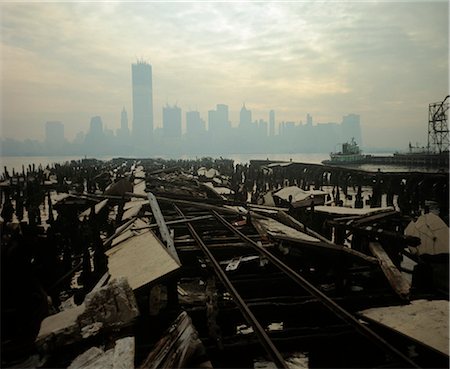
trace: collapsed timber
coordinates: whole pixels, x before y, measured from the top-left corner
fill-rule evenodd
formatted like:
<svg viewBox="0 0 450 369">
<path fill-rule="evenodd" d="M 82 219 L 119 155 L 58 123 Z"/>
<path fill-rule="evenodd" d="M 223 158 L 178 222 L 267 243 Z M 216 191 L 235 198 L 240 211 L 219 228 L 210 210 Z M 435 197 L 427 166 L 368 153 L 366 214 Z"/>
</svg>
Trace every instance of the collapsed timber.
<svg viewBox="0 0 450 369">
<path fill-rule="evenodd" d="M 261 367 L 266 366 L 308 368 L 339 367 L 448 367 L 448 173 L 374 173 L 312 164 L 253 161 L 248 165 L 236 165 L 230 160 L 169 161 L 153 159 L 115 159 L 107 163 L 91 160 L 7 174 L 1 184 L 2 198 L 2 367 L 12 366 L 165 368 L 184 367 Z M 436 225 L 431 247 L 423 234 L 415 231 L 423 219 Z"/>
</svg>

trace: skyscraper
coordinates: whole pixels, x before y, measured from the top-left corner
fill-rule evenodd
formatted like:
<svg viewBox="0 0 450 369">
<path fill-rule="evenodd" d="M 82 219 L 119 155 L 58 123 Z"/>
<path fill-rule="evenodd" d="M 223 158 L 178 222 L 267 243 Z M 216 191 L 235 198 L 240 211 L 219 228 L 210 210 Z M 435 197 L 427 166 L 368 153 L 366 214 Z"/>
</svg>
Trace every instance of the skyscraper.
<svg viewBox="0 0 450 369">
<path fill-rule="evenodd" d="M 223 104 L 217 104 L 216 110 L 212 110 L 208 111 L 208 129 L 211 133 L 216 134 L 222 134 L 226 132 L 230 126 L 228 116 L 228 106 Z"/>
<path fill-rule="evenodd" d="M 139 146 L 144 147 L 148 146 L 153 136 L 153 109 L 152 86 L 152 66 L 144 61 L 140 60 L 136 64 L 132 64 L 132 88 L 133 110 L 132 135 L 134 143 Z"/>
<path fill-rule="evenodd" d="M 269 115 L 269 136 L 273 137 L 274 135 L 275 137 L 275 114 L 274 110 L 270 110 Z"/>
<path fill-rule="evenodd" d="M 90 121 L 90 127 L 88 132 L 85 137 L 85 141 L 84 142 L 88 151 L 93 153 L 95 152 L 99 152 L 100 148 L 105 142 L 105 135 L 103 127 L 103 123 L 100 116 L 93 116 Z"/>
<path fill-rule="evenodd" d="M 202 120 L 198 111 L 190 111 L 186 113 L 186 134 L 189 136 L 193 136 L 198 135 L 204 132 L 205 130 L 204 123 Z"/>
<path fill-rule="evenodd" d="M 124 107 L 121 113 L 121 125 L 118 131 L 117 130 L 117 135 L 121 140 L 125 140 L 125 141 L 129 139 L 129 138 L 128 117 L 127 112 L 125 109 Z"/>
<path fill-rule="evenodd" d="M 165 106 L 167 107 L 163 107 L 163 133 L 164 137 L 168 137 L 177 138 L 181 137 L 181 124 L 182 126 L 181 119 L 182 121 L 181 114 L 181 108 L 177 107 L 176 105 L 172 107 L 168 105 Z"/>
<path fill-rule="evenodd" d="M 103 124 L 102 120 L 100 116 L 95 116 L 91 118 L 89 134 L 91 135 L 94 140 L 103 138 L 103 133 L 104 135 L 103 128 Z"/>
<path fill-rule="evenodd" d="M 128 119 L 127 112 L 124 107 L 121 113 L 121 129 L 124 131 L 128 131 Z"/>
<path fill-rule="evenodd" d="M 245 104 L 246 103 L 244 103 L 240 111 L 240 124 L 239 122 L 240 127 L 247 127 L 251 124 L 252 120 L 252 114 L 250 110 L 246 109 Z"/>
</svg>

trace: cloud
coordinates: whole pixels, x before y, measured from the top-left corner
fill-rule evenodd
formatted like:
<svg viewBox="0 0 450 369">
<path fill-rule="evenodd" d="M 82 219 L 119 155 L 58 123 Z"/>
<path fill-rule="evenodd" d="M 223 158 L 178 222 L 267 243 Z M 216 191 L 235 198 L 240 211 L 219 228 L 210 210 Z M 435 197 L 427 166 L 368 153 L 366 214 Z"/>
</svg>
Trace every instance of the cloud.
<svg viewBox="0 0 450 369">
<path fill-rule="evenodd" d="M 418 111 L 426 111 L 429 102 L 442 98 L 448 93 L 448 4 L 444 2 L 337 2 L 333 1 L 286 3 L 282 2 L 233 2 L 219 3 L 203 1 L 199 2 L 147 3 L 74 2 L 68 3 L 10 3 L 1 5 L 2 91 L 2 122 L 4 133 L 16 137 L 22 135 L 17 128 L 27 125 L 29 134 L 39 135 L 47 118 L 64 120 L 69 136 L 86 127 L 90 115 L 100 115 L 113 127 L 118 127 L 122 105 L 128 107 L 131 119 L 131 63 L 141 56 L 153 64 L 155 121 L 160 123 L 162 104 L 176 102 L 185 110 L 189 107 L 197 107 L 203 116 L 218 103 L 230 104 L 231 118 L 237 122 L 237 113 L 243 101 L 248 101 L 255 118 L 266 117 L 270 109 L 275 109 L 279 120 L 299 120 L 308 112 L 325 121 L 339 121 L 341 116 L 350 112 L 361 113 L 363 124 L 371 134 L 364 142 L 384 143 L 379 130 L 395 120 L 398 134 L 413 121 L 418 130 L 423 123 L 416 119 Z M 42 120 L 31 126 L 29 118 L 34 116 Z"/>
</svg>

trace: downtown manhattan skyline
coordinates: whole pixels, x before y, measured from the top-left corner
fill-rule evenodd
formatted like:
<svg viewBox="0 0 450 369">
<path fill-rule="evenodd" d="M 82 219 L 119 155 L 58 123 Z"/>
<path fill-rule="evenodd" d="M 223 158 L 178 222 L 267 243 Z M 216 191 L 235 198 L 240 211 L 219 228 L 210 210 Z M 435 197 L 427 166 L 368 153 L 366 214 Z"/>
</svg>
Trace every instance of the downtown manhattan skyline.
<svg viewBox="0 0 450 369">
<path fill-rule="evenodd" d="M 409 142 L 426 144 L 428 103 L 443 100 L 448 93 L 448 3 L 415 1 L 388 3 L 383 1 L 278 3 L 274 2 L 216 3 L 206 1 L 183 3 L 5 3 L 1 5 L 2 71 L 1 78 L 2 96 L 1 137 L 22 140 L 27 138 L 43 140 L 45 121 L 62 121 L 67 139 L 73 140 L 78 132 L 88 132 L 92 116 L 102 116 L 103 125 L 114 131 L 120 128 L 122 106 L 127 109 L 131 121 L 134 106 L 129 66 L 131 61 L 141 58 L 153 66 L 153 127 L 162 127 L 164 105 L 177 105 L 183 109 L 183 129 L 186 111 L 199 111 L 202 119 L 208 122 L 208 112 L 221 103 L 229 106 L 229 120 L 234 127 L 238 126 L 243 103 L 252 111 L 253 119 L 269 121 L 269 110 L 275 110 L 277 127 L 282 121 L 306 124 L 306 114 L 312 114 L 316 123 L 340 122 L 343 116 L 353 112 L 361 116 L 362 140 L 366 146 L 406 148 Z"/>
<path fill-rule="evenodd" d="M 333 151 L 338 146 L 337 142 L 348 142 L 353 139 L 362 145 L 362 138 L 359 115 L 351 114 L 342 117 L 342 123 L 320 123 L 313 125 L 313 117 L 307 113 L 305 124 L 289 121 L 276 124 L 276 112 L 272 109 L 268 115 L 268 121 L 263 119 L 252 119 L 252 111 L 243 104 L 240 111 L 238 125 L 233 128 L 229 116 L 229 107 L 224 104 L 217 104 L 215 109 L 207 111 L 207 121 L 203 120 L 199 111 L 186 111 L 185 116 L 186 128 L 184 134 L 182 128 L 182 109 L 176 105 L 172 106 L 168 104 L 162 108 L 163 112 L 162 126 L 154 129 L 153 88 L 152 66 L 144 60 L 139 60 L 131 65 L 132 85 L 132 117 L 130 126 L 127 110 L 123 107 L 120 117 L 120 128 L 114 131 L 105 126 L 101 116 L 91 117 L 88 132 L 79 132 L 74 140 L 67 140 L 63 123 L 59 121 L 47 121 L 45 125 L 45 137 L 43 141 L 25 139 L 21 141 L 8 138 L 2 140 L 2 155 L 123 155 L 128 156 L 205 154 L 214 155 L 238 153 L 260 153 L 303 152 L 316 153 Z"/>
</svg>

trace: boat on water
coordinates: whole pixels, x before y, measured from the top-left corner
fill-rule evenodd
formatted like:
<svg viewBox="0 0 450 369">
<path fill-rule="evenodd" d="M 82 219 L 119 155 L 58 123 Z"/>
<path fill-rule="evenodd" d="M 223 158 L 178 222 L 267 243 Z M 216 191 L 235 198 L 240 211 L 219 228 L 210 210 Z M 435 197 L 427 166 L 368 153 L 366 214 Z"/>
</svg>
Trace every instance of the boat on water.
<svg viewBox="0 0 450 369">
<path fill-rule="evenodd" d="M 353 139 L 348 143 L 342 144 L 342 151 L 334 153 L 330 153 L 330 160 L 325 160 L 321 162 L 326 165 L 343 165 L 347 166 L 353 164 L 357 165 L 361 164 L 384 165 L 399 165 L 407 167 L 418 167 L 441 168 L 445 171 L 449 166 L 449 152 L 445 151 L 438 153 L 425 150 L 418 150 L 410 145 L 408 152 L 397 152 L 390 155 L 379 156 L 368 154 L 363 154 L 355 140 Z"/>
<path fill-rule="evenodd" d="M 392 155 L 387 156 L 363 155 L 353 137 L 350 143 L 343 143 L 341 152 L 330 153 L 330 160 L 321 161 L 323 164 L 330 165 L 372 164 L 377 165 L 398 165 L 406 167 L 431 168 L 438 168 L 439 171 L 447 172 L 449 167 L 449 147 L 450 147 L 448 123 L 448 113 L 450 96 L 446 96 L 444 100 L 429 105 L 428 140 L 428 145 L 425 147 L 414 146 L 409 143 L 409 152 L 397 152 Z"/>
<path fill-rule="evenodd" d="M 330 160 L 325 160 L 321 162 L 324 164 L 332 165 L 341 164 L 361 164 L 367 162 L 367 155 L 362 154 L 360 148 L 353 137 L 350 142 L 344 143 L 342 145 L 342 151 L 330 153 Z"/>
</svg>

